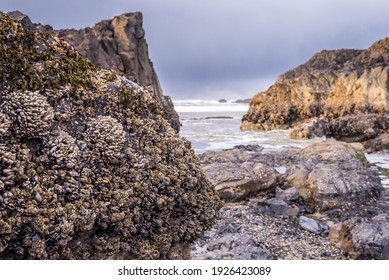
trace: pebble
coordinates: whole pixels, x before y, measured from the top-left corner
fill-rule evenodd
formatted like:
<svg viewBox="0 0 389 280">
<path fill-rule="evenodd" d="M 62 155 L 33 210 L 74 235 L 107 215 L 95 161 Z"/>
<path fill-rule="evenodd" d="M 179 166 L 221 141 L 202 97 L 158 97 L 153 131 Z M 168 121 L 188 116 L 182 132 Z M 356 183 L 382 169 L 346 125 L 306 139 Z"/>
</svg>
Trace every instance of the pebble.
<svg viewBox="0 0 389 280">
<path fill-rule="evenodd" d="M 320 234 L 322 231 L 322 229 L 319 223 L 315 220 L 311 218 L 309 218 L 305 216 L 300 216 L 299 219 L 299 225 L 304 229 L 308 231 L 316 234 Z"/>
</svg>

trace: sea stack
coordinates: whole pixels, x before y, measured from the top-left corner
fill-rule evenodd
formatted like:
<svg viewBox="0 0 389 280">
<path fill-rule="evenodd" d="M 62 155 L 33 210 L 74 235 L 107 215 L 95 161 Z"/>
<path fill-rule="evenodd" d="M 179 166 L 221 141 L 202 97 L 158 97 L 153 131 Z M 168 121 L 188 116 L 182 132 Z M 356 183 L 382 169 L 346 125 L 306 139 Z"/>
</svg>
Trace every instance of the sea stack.
<svg viewBox="0 0 389 280">
<path fill-rule="evenodd" d="M 389 81 L 389 37 L 372 44 L 370 48 L 363 50 L 344 49 L 331 51 L 322 51 L 316 54 L 306 63 L 281 75 L 275 83 L 267 91 L 259 93 L 252 99 L 249 110 L 242 119 L 241 130 L 259 130 L 288 129 L 302 122 L 310 121 L 315 118 L 330 122 L 329 129 L 325 134 L 342 134 L 341 136 L 347 137 L 348 132 L 340 129 L 336 123 L 331 125 L 333 121 L 346 116 L 350 116 L 365 119 L 357 114 L 373 114 L 384 130 L 389 128 L 389 123 L 385 115 L 389 112 L 389 91 L 388 87 Z"/>
</svg>

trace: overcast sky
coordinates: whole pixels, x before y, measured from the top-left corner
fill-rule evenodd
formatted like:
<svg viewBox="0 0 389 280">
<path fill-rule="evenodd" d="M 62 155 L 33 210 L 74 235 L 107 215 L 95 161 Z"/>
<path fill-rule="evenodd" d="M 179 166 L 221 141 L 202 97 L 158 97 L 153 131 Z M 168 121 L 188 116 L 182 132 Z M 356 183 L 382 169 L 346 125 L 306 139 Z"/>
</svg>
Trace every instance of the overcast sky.
<svg viewBox="0 0 389 280">
<path fill-rule="evenodd" d="M 32 21 L 51 25 L 56 28 L 79 28 L 93 25 L 97 22 L 127 12 L 142 11 L 144 16 L 144 26 L 152 60 L 165 93 L 176 99 L 199 98 L 215 99 L 222 98 L 245 98 L 253 96 L 257 92 L 266 89 L 280 74 L 303 63 L 316 52 L 325 49 L 352 48 L 367 48 L 374 42 L 389 35 L 389 0 L 313 0 L 309 1 L 295 0 L 189 0 L 49 0 L 0 0 L 0 10 L 5 12 L 19 10 L 29 15 Z"/>
</svg>

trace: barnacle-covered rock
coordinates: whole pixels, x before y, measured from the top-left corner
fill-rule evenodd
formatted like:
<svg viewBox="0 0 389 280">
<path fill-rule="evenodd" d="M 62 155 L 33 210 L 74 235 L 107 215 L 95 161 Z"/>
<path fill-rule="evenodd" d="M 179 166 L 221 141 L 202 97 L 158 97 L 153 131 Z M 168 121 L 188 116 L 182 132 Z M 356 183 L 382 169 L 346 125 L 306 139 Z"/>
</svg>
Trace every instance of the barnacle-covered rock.
<svg viewBox="0 0 389 280">
<path fill-rule="evenodd" d="M 53 110 L 45 97 L 36 92 L 13 92 L 6 97 L 2 106 L 4 112 L 8 115 L 12 122 L 12 131 L 19 137 L 34 138 L 46 134 L 52 123 L 54 115 Z"/>
<path fill-rule="evenodd" d="M 1 122 L 0 149 L 0 259 L 146 259 L 187 258 L 191 242 L 202 235 L 214 222 L 218 216 L 220 201 L 211 184 L 207 181 L 197 158 L 188 141 L 180 137 L 165 119 L 160 106 L 145 89 L 115 72 L 96 68 L 83 58 L 66 42 L 42 33 L 29 31 L 0 12 L 0 118 L 5 121 Z"/>
<path fill-rule="evenodd" d="M 6 134 L 12 123 L 5 114 L 4 114 L 0 112 L 0 136 L 2 136 Z"/>
<path fill-rule="evenodd" d="M 109 116 L 98 116 L 97 118 L 93 119 L 87 123 L 87 129 L 85 133 L 85 140 L 88 144 L 87 145 L 97 153 L 101 154 L 102 156 L 111 161 L 117 159 L 120 155 L 121 150 L 123 149 L 126 138 L 125 137 L 125 133 L 121 124 L 115 119 Z"/>
</svg>

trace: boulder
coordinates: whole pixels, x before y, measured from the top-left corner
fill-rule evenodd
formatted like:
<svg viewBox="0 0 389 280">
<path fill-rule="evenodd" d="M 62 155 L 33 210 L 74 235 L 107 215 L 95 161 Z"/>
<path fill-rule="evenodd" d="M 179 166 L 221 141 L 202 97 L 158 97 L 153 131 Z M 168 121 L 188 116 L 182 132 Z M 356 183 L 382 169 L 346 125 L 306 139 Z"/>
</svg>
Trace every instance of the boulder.
<svg viewBox="0 0 389 280">
<path fill-rule="evenodd" d="M 217 163 L 203 165 L 203 169 L 211 183 L 215 185 L 215 188 L 221 198 L 225 201 L 237 201 L 256 196 L 263 192 L 274 190 L 276 186 L 280 183 L 280 178 L 278 173 L 272 168 L 260 163 L 245 162 L 241 163 L 228 162 L 223 164 Z"/>
<path fill-rule="evenodd" d="M 67 42 L 46 33 L 34 32 L 0 12 L 0 117 L 1 121 L 0 130 L 0 259 L 156 259 L 189 258 L 190 243 L 201 235 L 216 221 L 221 204 L 217 194 L 207 180 L 198 160 L 188 141 L 180 137 L 164 118 L 160 104 L 148 91 L 116 72 L 97 68 L 82 56 Z"/>
<path fill-rule="evenodd" d="M 278 198 L 286 201 L 290 201 L 297 200 L 299 197 L 299 192 L 297 188 L 293 187 L 288 188 L 284 190 L 278 187 L 276 190 L 276 198 Z"/>
<path fill-rule="evenodd" d="M 284 200 L 277 198 L 272 198 L 268 200 L 267 199 L 266 203 L 269 207 L 269 214 L 277 216 L 296 216 L 298 215 L 300 211 L 298 207 L 293 205 L 288 205 Z"/>
<path fill-rule="evenodd" d="M 309 218 L 305 216 L 300 216 L 299 219 L 299 225 L 304 229 L 308 231 L 316 234 L 320 234 L 322 231 L 322 229 L 319 223 L 315 220 L 311 218 Z"/>
<path fill-rule="evenodd" d="M 362 220 L 356 218 L 352 218 L 336 226 L 336 233 L 329 234 L 332 241 L 336 243 L 338 247 L 347 252 L 353 259 L 378 259 L 389 260 L 389 221 L 387 215 L 379 215 L 379 218 L 375 217 Z"/>
<path fill-rule="evenodd" d="M 303 160 L 288 170 L 286 174 L 286 184 L 297 188 L 301 197 L 311 204 L 318 211 L 327 210 L 337 208 L 352 207 L 359 204 L 379 196 L 382 189 L 380 179 L 377 172 L 364 165 L 364 163 L 357 159 L 356 153 L 352 147 L 346 143 L 336 141 L 332 139 L 327 140 L 310 146 L 300 151 L 299 156 Z"/>
</svg>

